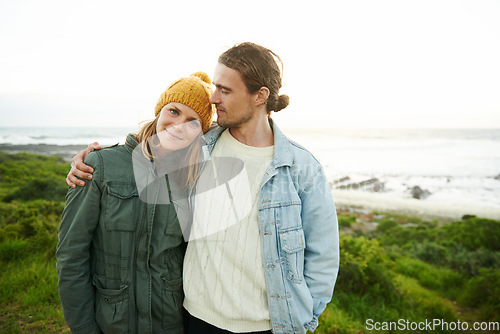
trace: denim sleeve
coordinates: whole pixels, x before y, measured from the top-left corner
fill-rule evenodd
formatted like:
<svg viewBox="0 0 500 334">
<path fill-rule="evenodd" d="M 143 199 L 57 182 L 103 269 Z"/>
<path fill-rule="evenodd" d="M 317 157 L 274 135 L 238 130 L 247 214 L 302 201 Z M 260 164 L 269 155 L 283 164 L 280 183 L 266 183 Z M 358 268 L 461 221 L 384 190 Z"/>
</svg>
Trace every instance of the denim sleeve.
<svg viewBox="0 0 500 334">
<path fill-rule="evenodd" d="M 99 182 L 101 171 L 96 166 L 99 160 L 97 154 L 91 153 L 85 162 L 95 169 L 92 180 L 86 182 L 86 185 L 82 187 L 70 188 L 66 196 L 66 204 L 62 216 L 62 220 L 59 232 L 59 239 L 56 251 L 58 278 L 58 287 L 64 315 L 67 323 L 71 329 L 72 333 L 96 333 L 100 332 L 95 320 L 94 303 L 94 288 L 92 283 L 90 265 L 90 249 L 94 231 L 98 223 L 99 219 L 101 192 Z"/>
<path fill-rule="evenodd" d="M 334 286 L 336 281 L 339 267 L 339 235 L 338 224 L 335 206 L 333 200 L 332 193 L 322 168 L 319 166 L 318 170 L 312 175 L 301 194 L 302 206 L 301 218 L 305 237 L 305 242 L 306 246 L 304 256 L 304 276 L 313 300 L 313 318 L 310 323 L 304 324 L 307 330 L 314 331 L 318 324 L 318 318 L 332 298 Z"/>
</svg>

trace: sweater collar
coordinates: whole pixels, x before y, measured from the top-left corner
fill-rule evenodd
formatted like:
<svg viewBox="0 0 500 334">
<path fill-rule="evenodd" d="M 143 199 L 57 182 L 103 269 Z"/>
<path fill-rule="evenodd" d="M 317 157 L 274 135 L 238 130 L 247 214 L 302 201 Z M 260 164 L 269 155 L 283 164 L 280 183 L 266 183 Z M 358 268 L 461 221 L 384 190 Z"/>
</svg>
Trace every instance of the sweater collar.
<svg viewBox="0 0 500 334">
<path fill-rule="evenodd" d="M 281 131 L 274 121 L 271 119 L 269 119 L 269 123 L 273 131 L 274 139 L 274 156 L 272 164 L 275 168 L 285 166 L 291 166 L 293 163 L 293 158 L 291 145 L 288 139 Z M 210 151 L 213 147 L 213 144 L 219 139 L 222 133 L 226 128 L 216 126 L 211 130 L 204 135 L 204 138 L 206 145 L 211 146 Z"/>
</svg>

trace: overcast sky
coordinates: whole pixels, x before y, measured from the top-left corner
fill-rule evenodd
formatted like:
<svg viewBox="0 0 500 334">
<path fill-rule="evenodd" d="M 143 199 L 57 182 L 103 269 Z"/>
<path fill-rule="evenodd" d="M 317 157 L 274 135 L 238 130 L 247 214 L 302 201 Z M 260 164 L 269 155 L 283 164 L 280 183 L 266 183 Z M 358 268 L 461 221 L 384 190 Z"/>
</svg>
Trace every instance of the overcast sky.
<svg viewBox="0 0 500 334">
<path fill-rule="evenodd" d="M 171 81 L 199 70 L 212 74 L 219 54 L 236 43 L 250 41 L 266 46 L 279 54 L 284 63 L 284 85 L 282 92 L 290 95 L 291 105 L 273 117 L 284 127 L 316 127 L 349 128 L 366 127 L 413 128 L 430 127 L 435 128 L 500 127 L 500 0 L 406 0 L 282 1 L 140 1 L 0 0 L 0 126 L 102 126 L 135 127 L 140 121 L 151 119 L 157 98 Z"/>
</svg>

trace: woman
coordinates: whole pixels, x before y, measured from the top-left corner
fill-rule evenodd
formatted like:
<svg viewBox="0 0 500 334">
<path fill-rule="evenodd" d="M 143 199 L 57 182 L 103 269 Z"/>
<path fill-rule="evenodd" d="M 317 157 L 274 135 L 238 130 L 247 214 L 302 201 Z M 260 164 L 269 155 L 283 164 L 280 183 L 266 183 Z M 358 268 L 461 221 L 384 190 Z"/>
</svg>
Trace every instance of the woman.
<svg viewBox="0 0 500 334">
<path fill-rule="evenodd" d="M 128 135 L 125 144 L 91 152 L 85 162 L 94 168 L 93 179 L 84 187 L 69 188 L 59 233 L 59 241 L 56 254 L 59 279 L 59 291 L 66 321 L 74 333 L 150 333 L 155 332 L 182 333 L 182 264 L 185 248 L 179 217 L 187 212 L 177 212 L 185 205 L 179 204 L 186 196 L 182 195 L 194 184 L 199 171 L 197 162 L 200 156 L 199 137 L 209 129 L 214 111 L 209 101 L 212 92 L 209 78 L 204 72 L 198 72 L 188 77 L 179 79 L 167 88 L 160 97 L 155 109 L 155 119 L 144 125 L 138 133 Z"/>
</svg>

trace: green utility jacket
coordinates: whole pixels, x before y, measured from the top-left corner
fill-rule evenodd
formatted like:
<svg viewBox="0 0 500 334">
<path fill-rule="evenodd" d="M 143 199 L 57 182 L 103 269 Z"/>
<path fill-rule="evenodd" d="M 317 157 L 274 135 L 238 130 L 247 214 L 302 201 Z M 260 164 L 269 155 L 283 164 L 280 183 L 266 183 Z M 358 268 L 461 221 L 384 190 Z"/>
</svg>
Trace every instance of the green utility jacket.
<svg viewBox="0 0 500 334">
<path fill-rule="evenodd" d="M 147 203 L 141 200 L 136 185 L 132 160 L 132 153 L 137 144 L 133 135 L 128 135 L 126 144 L 91 152 L 85 162 L 94 168 L 93 179 L 84 187 L 70 188 L 66 198 L 66 204 L 62 217 L 56 254 L 59 279 L 59 290 L 65 318 L 73 333 L 182 333 L 182 304 L 183 300 L 182 277 L 182 264 L 186 246 L 173 204 L 163 204 Z M 148 185 L 147 190 L 159 198 L 169 196 L 170 186 L 161 188 L 158 181 Z M 155 176 L 164 180 L 174 182 L 166 176 Z"/>
</svg>

